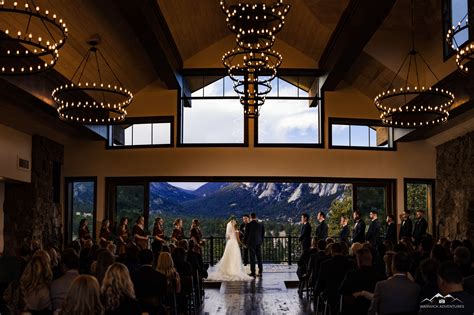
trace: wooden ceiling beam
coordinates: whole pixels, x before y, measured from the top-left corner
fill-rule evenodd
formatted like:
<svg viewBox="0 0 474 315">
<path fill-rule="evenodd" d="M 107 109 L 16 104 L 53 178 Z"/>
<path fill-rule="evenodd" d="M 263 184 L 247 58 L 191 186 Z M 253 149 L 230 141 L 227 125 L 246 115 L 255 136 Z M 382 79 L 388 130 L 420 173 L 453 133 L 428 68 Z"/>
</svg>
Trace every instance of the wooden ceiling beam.
<svg viewBox="0 0 474 315">
<path fill-rule="evenodd" d="M 327 75 L 321 79 L 321 86 L 324 91 L 333 91 L 344 78 L 350 68 L 374 34 L 389 14 L 396 0 L 351 0 L 349 4 L 342 15 L 325 48 L 319 62 L 319 68 L 326 71 Z"/>
<path fill-rule="evenodd" d="M 121 14 L 133 30 L 150 58 L 158 77 L 162 80 L 169 89 L 183 89 L 183 80 L 179 72 L 183 66 L 183 62 L 178 49 L 157 1 L 158 0 L 129 1 L 131 0 L 117 0 L 113 2 L 119 9 Z"/>
</svg>

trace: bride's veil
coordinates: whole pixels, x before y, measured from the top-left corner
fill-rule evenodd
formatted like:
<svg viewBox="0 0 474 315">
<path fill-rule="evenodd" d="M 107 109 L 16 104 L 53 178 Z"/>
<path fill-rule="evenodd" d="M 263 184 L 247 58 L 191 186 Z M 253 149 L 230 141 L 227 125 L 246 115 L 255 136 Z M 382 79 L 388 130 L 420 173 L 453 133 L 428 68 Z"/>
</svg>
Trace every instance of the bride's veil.
<svg viewBox="0 0 474 315">
<path fill-rule="evenodd" d="M 226 232 L 226 239 L 230 239 L 235 238 L 235 231 L 231 220 L 227 223 Z"/>
</svg>

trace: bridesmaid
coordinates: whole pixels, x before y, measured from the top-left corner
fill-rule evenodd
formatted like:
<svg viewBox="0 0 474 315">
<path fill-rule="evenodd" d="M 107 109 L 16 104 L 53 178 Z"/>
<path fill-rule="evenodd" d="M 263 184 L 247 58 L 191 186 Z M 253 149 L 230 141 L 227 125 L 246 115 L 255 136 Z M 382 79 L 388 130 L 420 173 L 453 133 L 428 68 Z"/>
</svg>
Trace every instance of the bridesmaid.
<svg viewBox="0 0 474 315">
<path fill-rule="evenodd" d="M 164 228 L 163 223 L 164 225 L 164 221 L 162 218 L 158 217 L 157 217 L 154 222 L 153 233 L 154 240 L 160 241 L 163 244 L 165 241 L 165 237 Z"/>
<path fill-rule="evenodd" d="M 202 241 L 202 233 L 200 229 L 200 223 L 198 219 L 193 219 L 190 231 L 190 237 L 193 241 L 194 239 L 195 244 L 201 245 Z"/>
<path fill-rule="evenodd" d="M 176 241 L 180 241 L 184 239 L 183 221 L 179 218 L 177 218 L 174 222 L 174 228 L 172 234 L 172 239 Z"/>
<path fill-rule="evenodd" d="M 83 247 L 86 240 L 88 240 L 92 239 L 91 235 L 88 228 L 88 223 L 86 219 L 82 219 L 79 224 L 79 228 L 78 233 L 79 237 L 78 237 L 82 248 Z"/>
<path fill-rule="evenodd" d="M 134 240 L 137 245 L 141 250 L 149 248 L 148 247 L 148 235 L 145 231 L 144 224 L 144 218 L 143 216 L 139 216 L 134 227 L 133 228 L 133 232 Z"/>
<path fill-rule="evenodd" d="M 111 231 L 110 230 L 110 223 L 108 219 L 105 219 L 102 223 L 102 224 L 99 236 L 99 243 L 102 248 L 106 248 L 107 246 L 110 242 Z"/>
<path fill-rule="evenodd" d="M 128 222 L 128 218 L 124 217 L 122 217 L 119 224 L 117 233 L 118 237 L 118 255 L 125 254 L 127 244 L 129 243 L 130 231 L 129 233 Z"/>
</svg>

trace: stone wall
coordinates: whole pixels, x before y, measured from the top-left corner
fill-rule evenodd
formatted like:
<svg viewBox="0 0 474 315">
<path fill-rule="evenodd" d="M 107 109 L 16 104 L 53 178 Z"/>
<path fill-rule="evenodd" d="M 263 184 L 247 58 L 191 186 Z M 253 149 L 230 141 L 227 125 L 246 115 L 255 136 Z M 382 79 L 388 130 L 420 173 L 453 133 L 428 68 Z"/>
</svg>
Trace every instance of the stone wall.
<svg viewBox="0 0 474 315">
<path fill-rule="evenodd" d="M 437 147 L 437 171 L 436 194 L 436 222 L 440 222 L 439 230 L 440 236 L 444 236 L 450 239 L 462 239 L 469 238 L 474 242 L 474 131 L 463 136 L 443 144 Z"/>
<path fill-rule="evenodd" d="M 58 193 L 60 188 L 58 184 L 58 170 L 63 163 L 64 149 L 62 145 L 40 136 L 33 136 L 32 145 L 31 183 L 5 183 L 4 219 L 5 225 L 4 229 L 5 251 L 6 256 L 15 254 L 15 250 L 31 240 L 39 242 L 43 246 L 54 245 L 60 247 L 63 242 L 61 230 L 62 226 L 61 212 Z"/>
</svg>

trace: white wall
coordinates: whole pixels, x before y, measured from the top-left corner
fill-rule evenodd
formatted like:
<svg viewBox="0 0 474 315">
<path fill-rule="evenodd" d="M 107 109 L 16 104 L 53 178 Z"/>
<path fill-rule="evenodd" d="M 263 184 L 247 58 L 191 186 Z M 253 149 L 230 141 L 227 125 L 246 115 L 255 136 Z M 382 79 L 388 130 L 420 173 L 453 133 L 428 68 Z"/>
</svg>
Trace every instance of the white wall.
<svg viewBox="0 0 474 315">
<path fill-rule="evenodd" d="M 31 183 L 31 172 L 19 169 L 17 166 L 17 161 L 18 157 L 30 161 L 30 169 L 31 167 L 32 137 L 29 135 L 18 131 L 9 127 L 0 124 L 0 177 L 7 179 Z"/>
</svg>

